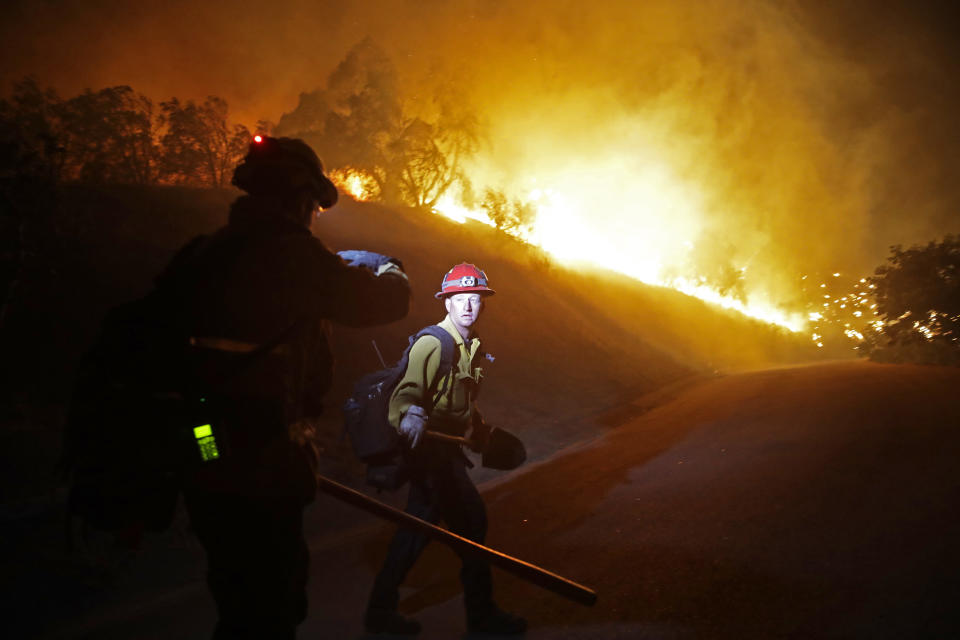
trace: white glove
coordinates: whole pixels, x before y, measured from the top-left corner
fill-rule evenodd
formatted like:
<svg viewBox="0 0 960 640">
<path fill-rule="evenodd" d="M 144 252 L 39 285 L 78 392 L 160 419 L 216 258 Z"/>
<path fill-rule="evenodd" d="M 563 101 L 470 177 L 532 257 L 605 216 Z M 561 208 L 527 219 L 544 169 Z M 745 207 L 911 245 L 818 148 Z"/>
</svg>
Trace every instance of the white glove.
<svg viewBox="0 0 960 640">
<path fill-rule="evenodd" d="M 411 405 L 400 422 L 400 434 L 410 443 L 411 448 L 416 447 L 426 429 L 427 415 L 423 408 L 416 405 Z"/>
<path fill-rule="evenodd" d="M 403 267 L 402 263 L 399 259 L 369 251 L 359 250 L 345 250 L 338 252 L 338 255 L 351 266 L 358 267 L 366 267 L 378 275 L 384 271 L 391 264 L 393 268 L 402 272 Z"/>
</svg>

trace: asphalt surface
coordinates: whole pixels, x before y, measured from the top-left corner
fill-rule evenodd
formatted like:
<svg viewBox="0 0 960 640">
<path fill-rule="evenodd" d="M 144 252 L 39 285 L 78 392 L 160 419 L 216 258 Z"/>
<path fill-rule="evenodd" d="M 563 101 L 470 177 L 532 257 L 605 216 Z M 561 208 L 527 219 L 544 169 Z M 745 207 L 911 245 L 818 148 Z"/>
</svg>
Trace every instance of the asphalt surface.
<svg viewBox="0 0 960 640">
<path fill-rule="evenodd" d="M 529 638 L 877 638 L 960 637 L 957 609 L 960 596 L 960 369 L 881 365 L 856 362 L 767 370 L 701 381 L 651 409 L 649 399 L 610 409 L 604 434 L 484 486 L 491 524 L 489 544 L 594 588 L 600 595 L 595 607 L 583 607 L 494 570 L 498 601 L 530 619 Z M 202 583 L 201 553 L 183 523 L 134 559 L 111 559 L 111 578 L 96 582 L 87 569 L 46 575 L 46 603 L 34 604 L 41 638 L 206 638 L 214 623 L 213 605 Z M 309 618 L 300 629 L 299 638 L 365 638 L 360 621 L 366 597 L 391 529 L 323 497 L 307 513 L 312 555 Z M 402 592 L 401 610 L 424 623 L 423 639 L 470 638 L 465 632 L 455 555 L 438 545 L 430 546 Z"/>
</svg>

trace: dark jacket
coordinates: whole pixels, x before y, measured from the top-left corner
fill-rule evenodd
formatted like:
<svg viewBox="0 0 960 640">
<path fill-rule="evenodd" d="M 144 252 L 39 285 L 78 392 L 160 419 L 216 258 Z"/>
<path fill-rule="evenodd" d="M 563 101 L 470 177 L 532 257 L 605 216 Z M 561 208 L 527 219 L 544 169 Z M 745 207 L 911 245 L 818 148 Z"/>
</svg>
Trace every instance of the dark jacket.
<svg viewBox="0 0 960 640">
<path fill-rule="evenodd" d="M 196 384 L 216 387 L 233 410 L 231 436 L 233 463 L 217 465 L 226 470 L 206 480 L 209 488 L 271 494 L 284 493 L 284 479 L 262 480 L 261 474 L 271 475 L 284 465 L 290 465 L 291 424 L 320 413 L 322 396 L 329 388 L 333 364 L 327 337 L 328 321 L 355 327 L 386 323 L 400 319 L 408 313 L 410 290 L 405 277 L 389 272 L 378 277 L 365 268 L 348 266 L 305 228 L 271 209 L 271 202 L 244 195 L 232 205 L 228 224 L 210 236 L 196 238 L 182 249 L 159 278 L 156 286 L 174 299 L 180 321 L 190 336 L 200 339 L 222 339 L 246 346 L 266 343 L 296 325 L 282 345 L 237 373 L 244 354 L 209 348 L 194 348 Z"/>
</svg>

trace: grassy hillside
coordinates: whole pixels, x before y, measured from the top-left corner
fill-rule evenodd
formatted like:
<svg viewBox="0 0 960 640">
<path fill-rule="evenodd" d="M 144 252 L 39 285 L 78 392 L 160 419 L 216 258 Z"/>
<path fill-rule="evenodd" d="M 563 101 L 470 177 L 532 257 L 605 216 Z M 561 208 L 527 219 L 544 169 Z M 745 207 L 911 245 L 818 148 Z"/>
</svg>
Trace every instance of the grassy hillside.
<svg viewBox="0 0 960 640">
<path fill-rule="evenodd" d="M 361 374 L 380 367 L 370 340 L 375 340 L 388 362 L 396 359 L 412 331 L 442 318 L 442 306 L 432 297 L 446 269 L 464 259 L 485 268 L 496 291 L 481 328 L 488 350 L 498 358 L 490 368 L 482 402 L 490 420 L 524 435 L 535 458 L 597 430 L 596 416 L 610 407 L 688 376 L 816 358 L 806 338 L 714 308 L 670 290 L 646 286 L 614 274 L 574 272 L 550 262 L 544 255 L 478 224 L 459 225 L 439 217 L 410 211 L 395 211 L 346 199 L 316 222 L 314 230 L 332 249 L 365 248 L 402 258 L 415 288 L 411 316 L 393 325 L 360 331 L 337 329 L 334 347 L 338 368 L 325 429 L 331 457 L 337 457 L 338 407 L 351 382 Z M 60 419 L 78 357 L 90 342 L 107 307 L 143 294 L 175 249 L 196 234 L 212 231 L 225 221 L 227 207 L 238 192 L 179 188 L 67 187 L 60 191 L 58 211 L 32 219 L 27 240 L 33 250 L 3 336 L 3 438 L 5 486 L 20 486 L 9 499 L 46 483 L 58 446 Z"/>
</svg>

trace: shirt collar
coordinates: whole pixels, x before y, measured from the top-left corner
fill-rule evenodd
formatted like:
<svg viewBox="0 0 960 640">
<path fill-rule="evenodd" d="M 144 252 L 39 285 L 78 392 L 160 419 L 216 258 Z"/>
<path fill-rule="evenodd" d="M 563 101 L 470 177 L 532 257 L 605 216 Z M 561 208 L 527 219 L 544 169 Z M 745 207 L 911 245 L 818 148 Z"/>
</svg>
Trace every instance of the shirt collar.
<svg viewBox="0 0 960 640">
<path fill-rule="evenodd" d="M 438 325 L 447 331 L 454 339 L 456 344 L 459 345 L 464 346 L 471 355 L 471 356 L 475 353 L 479 346 L 479 337 L 475 336 L 466 342 L 452 322 L 448 314 Z"/>
</svg>

